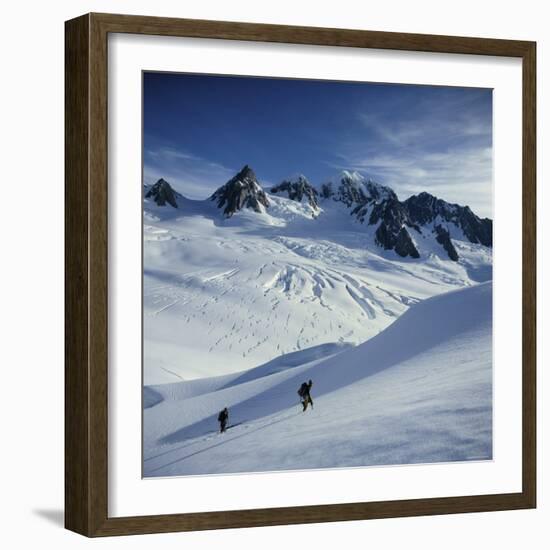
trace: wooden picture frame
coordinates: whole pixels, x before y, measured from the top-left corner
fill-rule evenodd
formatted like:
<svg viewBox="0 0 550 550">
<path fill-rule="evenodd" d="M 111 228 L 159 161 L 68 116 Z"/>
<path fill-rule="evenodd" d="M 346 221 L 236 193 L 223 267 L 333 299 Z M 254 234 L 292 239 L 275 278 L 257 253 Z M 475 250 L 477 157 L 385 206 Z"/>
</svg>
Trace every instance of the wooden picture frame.
<svg viewBox="0 0 550 550">
<path fill-rule="evenodd" d="M 103 536 L 398 517 L 532 508 L 536 506 L 536 136 L 536 43 L 523 41 L 273 25 L 104 14 L 88 14 L 66 22 L 65 172 L 66 300 L 65 411 L 65 524 L 67 529 L 92 537 Z M 107 38 L 109 33 L 121 33 L 317 45 L 344 46 L 412 51 L 513 57 L 521 59 L 523 75 L 522 193 L 523 197 L 523 269 L 522 460 L 522 491 L 517 493 L 293 507 L 129 517 L 108 517 L 108 418 L 107 391 L 108 369 L 107 329 L 108 323 L 107 98 Z"/>
</svg>

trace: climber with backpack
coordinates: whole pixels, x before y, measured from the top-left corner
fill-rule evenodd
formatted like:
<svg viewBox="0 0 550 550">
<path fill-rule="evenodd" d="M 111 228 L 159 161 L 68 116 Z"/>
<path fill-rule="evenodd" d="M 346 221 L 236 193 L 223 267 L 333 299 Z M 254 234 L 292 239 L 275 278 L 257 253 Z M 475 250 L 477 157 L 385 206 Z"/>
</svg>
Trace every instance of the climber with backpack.
<svg viewBox="0 0 550 550">
<path fill-rule="evenodd" d="M 313 409 L 313 402 L 311 397 L 311 393 L 310 393 L 312 385 L 312 379 L 307 382 L 303 382 L 298 391 L 299 396 L 303 407 L 303 412 L 305 412 L 310 403 Z"/>
<path fill-rule="evenodd" d="M 226 407 L 219 413 L 218 417 L 218 421 L 220 424 L 220 433 L 224 433 L 226 430 L 227 423 L 229 415 L 227 407 Z"/>
</svg>

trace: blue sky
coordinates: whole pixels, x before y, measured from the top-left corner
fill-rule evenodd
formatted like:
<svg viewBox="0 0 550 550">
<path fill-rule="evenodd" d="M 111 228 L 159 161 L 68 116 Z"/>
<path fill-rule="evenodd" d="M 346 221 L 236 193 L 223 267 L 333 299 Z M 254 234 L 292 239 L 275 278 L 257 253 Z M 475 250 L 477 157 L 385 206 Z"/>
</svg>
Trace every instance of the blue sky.
<svg viewBox="0 0 550 550">
<path fill-rule="evenodd" d="M 183 194 L 191 198 L 206 198 L 246 163 L 253 167 L 262 185 L 272 185 L 295 173 L 304 173 L 312 183 L 318 185 L 343 169 L 358 170 L 393 188 L 401 200 L 421 191 L 427 191 L 447 201 L 470 205 L 478 215 L 492 217 L 492 90 L 486 89 L 323 81 L 159 73 L 144 73 L 144 182 L 152 183 L 162 176 Z"/>
</svg>

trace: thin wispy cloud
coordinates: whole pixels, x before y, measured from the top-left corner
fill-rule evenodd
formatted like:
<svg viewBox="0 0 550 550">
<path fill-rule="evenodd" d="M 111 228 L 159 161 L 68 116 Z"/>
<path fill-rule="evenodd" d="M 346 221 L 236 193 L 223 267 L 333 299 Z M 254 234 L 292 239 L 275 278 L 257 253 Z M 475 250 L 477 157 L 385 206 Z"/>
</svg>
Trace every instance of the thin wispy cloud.
<svg viewBox="0 0 550 550">
<path fill-rule="evenodd" d="M 234 169 L 206 159 L 191 152 L 168 146 L 157 147 L 144 150 L 144 167 L 143 174 L 144 184 L 154 184 L 158 179 L 163 178 L 168 181 L 179 192 L 190 199 L 204 199 L 212 193 L 234 175 Z"/>
<path fill-rule="evenodd" d="M 315 184 L 321 184 L 337 170 L 352 169 L 363 172 L 394 189 L 401 199 L 425 190 L 447 201 L 470 206 L 478 215 L 492 217 L 492 93 L 489 89 L 276 79 L 265 78 L 146 73 L 144 81 L 144 177 L 147 183 L 161 176 L 170 181 L 183 194 L 192 198 L 204 198 L 229 179 L 246 163 L 253 168 L 264 186 L 278 183 L 291 173 L 302 172 Z"/>
<path fill-rule="evenodd" d="M 407 110 L 400 109 L 401 117 L 389 116 L 387 111 L 358 112 L 357 118 L 366 131 L 362 140 L 349 141 L 341 145 L 337 154 L 337 160 L 330 163 L 333 168 L 340 169 L 351 168 L 368 174 L 393 188 L 401 199 L 425 190 L 452 203 L 467 204 L 481 216 L 492 217 L 492 123 L 490 113 L 480 111 L 479 107 L 469 99 L 470 105 L 463 100 L 442 100 L 437 103 L 422 101 Z"/>
<path fill-rule="evenodd" d="M 401 154 L 398 158 L 391 155 L 368 155 L 364 158 L 358 157 L 342 157 L 342 162 L 334 165 L 333 168 L 338 169 L 350 168 L 370 175 L 375 179 L 391 186 L 402 200 L 412 195 L 427 191 L 450 202 L 469 205 L 479 216 L 492 217 L 492 152 L 491 148 L 473 149 L 466 148 L 445 153 L 419 153 Z"/>
</svg>

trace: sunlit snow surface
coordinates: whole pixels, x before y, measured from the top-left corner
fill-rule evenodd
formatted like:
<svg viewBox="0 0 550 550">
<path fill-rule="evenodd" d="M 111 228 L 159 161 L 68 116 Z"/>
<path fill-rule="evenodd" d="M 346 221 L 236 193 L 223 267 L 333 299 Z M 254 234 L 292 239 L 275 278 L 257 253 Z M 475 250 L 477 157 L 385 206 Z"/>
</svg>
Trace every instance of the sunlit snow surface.
<svg viewBox="0 0 550 550">
<path fill-rule="evenodd" d="M 374 245 L 374 227 L 354 221 L 345 205 L 328 200 L 321 204 L 321 213 L 307 205 L 271 195 L 268 213 L 240 212 L 225 220 L 212 202 L 180 199 L 178 210 L 146 202 L 144 212 L 144 476 L 156 476 L 394 464 L 491 458 L 492 436 L 491 336 L 492 250 L 452 236 L 461 261 L 451 262 L 443 249 L 431 239 L 414 236 L 421 260 L 403 259 Z M 296 391 L 303 380 L 313 379 L 314 410 L 302 414 Z M 228 433 L 217 435 L 216 413 L 226 405 L 231 412 Z"/>
</svg>

